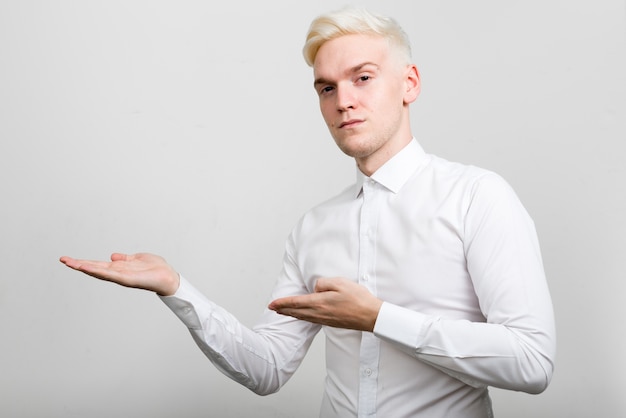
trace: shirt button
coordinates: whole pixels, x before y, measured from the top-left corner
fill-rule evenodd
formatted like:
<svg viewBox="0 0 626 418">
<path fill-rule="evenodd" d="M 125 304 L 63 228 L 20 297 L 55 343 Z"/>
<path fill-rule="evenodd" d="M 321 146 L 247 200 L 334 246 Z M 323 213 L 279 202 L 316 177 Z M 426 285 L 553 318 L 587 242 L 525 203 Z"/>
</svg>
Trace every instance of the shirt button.
<svg viewBox="0 0 626 418">
<path fill-rule="evenodd" d="M 365 375 L 367 376 L 371 376 L 372 374 L 372 370 L 370 368 L 366 368 L 368 369 L 365 369 Z"/>
<path fill-rule="evenodd" d="M 369 281 L 369 275 L 367 274 L 366 273 L 363 277 L 363 281 Z"/>
</svg>

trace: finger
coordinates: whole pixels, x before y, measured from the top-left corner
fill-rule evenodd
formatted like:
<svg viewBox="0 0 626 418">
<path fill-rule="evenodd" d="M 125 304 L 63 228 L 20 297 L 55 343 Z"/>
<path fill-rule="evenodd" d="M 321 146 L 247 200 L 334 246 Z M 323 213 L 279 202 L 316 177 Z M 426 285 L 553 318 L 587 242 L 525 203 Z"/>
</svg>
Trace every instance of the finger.
<svg viewBox="0 0 626 418">
<path fill-rule="evenodd" d="M 315 285 L 314 292 L 336 291 L 339 289 L 338 282 L 337 284 L 338 279 L 324 278 L 322 277 L 317 280 Z"/>
<path fill-rule="evenodd" d="M 86 263 L 79 266 L 77 270 L 94 277 L 107 280 L 111 280 L 116 281 L 114 277 L 120 273 L 112 269 L 111 269 L 109 265 L 105 263 L 102 264 L 98 263 Z"/>
<path fill-rule="evenodd" d="M 61 256 L 59 260 L 60 262 L 66 265 L 73 263 L 74 259 L 68 256 Z"/>
<path fill-rule="evenodd" d="M 289 298 L 280 298 L 278 299 L 272 300 L 268 306 L 268 309 L 276 311 L 278 311 L 287 307 L 291 305 L 287 302 Z"/>
<path fill-rule="evenodd" d="M 120 278 L 114 277 L 115 272 L 112 271 L 106 267 L 110 263 L 74 259 L 70 257 L 62 257 L 62 262 L 67 266 L 75 270 L 95 278 L 107 281 L 120 282 Z"/>
<path fill-rule="evenodd" d="M 287 309 L 295 309 L 306 308 L 310 304 L 306 301 L 311 297 L 308 295 L 302 295 L 298 296 L 292 296 L 280 298 L 273 301 L 268 305 L 269 309 L 277 311 Z"/>
<path fill-rule="evenodd" d="M 96 269 L 100 270 L 108 268 L 110 264 L 109 262 L 89 260 L 74 259 L 69 257 L 63 257 L 62 262 L 67 266 L 75 270 L 83 272 L 88 274 Z"/>
<path fill-rule="evenodd" d="M 105 266 L 101 266 L 93 264 L 88 264 L 80 266 L 82 267 L 78 270 L 88 275 L 102 280 L 109 281 L 121 284 L 128 285 L 127 283 L 128 279 L 125 278 L 122 273 L 111 269 Z"/>
<path fill-rule="evenodd" d="M 85 260 L 76 259 L 66 256 L 60 257 L 60 261 L 67 266 L 74 269 L 78 269 L 83 265 L 87 263 L 89 263 L 89 261 Z"/>
<path fill-rule="evenodd" d="M 281 314 L 279 315 L 290 316 L 299 319 L 298 310 L 294 309 L 289 309 L 285 308 L 287 309 L 282 309 L 276 310 L 276 313 Z"/>
<path fill-rule="evenodd" d="M 129 258 L 130 257 L 126 254 L 120 253 L 113 253 L 110 258 L 111 258 L 111 261 L 127 261 Z"/>
</svg>

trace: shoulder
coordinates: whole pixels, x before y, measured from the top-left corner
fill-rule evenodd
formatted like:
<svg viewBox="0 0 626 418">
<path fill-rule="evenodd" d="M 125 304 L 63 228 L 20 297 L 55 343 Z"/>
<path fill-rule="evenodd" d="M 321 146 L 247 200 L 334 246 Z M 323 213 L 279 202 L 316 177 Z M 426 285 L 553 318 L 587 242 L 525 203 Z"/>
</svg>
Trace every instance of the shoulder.
<svg viewBox="0 0 626 418">
<path fill-rule="evenodd" d="M 447 184 L 464 188 L 468 193 L 473 193 L 479 190 L 497 192 L 511 189 L 509 183 L 499 174 L 491 170 L 476 166 L 457 162 L 453 162 L 437 156 L 431 155 L 431 159 L 425 170 L 425 175 L 430 177 L 431 181 L 440 184 Z"/>
<path fill-rule="evenodd" d="M 292 231 L 292 235 L 299 235 L 303 232 L 312 230 L 318 228 L 321 224 L 332 222 L 339 216 L 351 207 L 352 203 L 356 200 L 356 185 L 352 184 L 344 189 L 339 193 L 319 203 L 311 208 L 302 215 Z"/>
</svg>

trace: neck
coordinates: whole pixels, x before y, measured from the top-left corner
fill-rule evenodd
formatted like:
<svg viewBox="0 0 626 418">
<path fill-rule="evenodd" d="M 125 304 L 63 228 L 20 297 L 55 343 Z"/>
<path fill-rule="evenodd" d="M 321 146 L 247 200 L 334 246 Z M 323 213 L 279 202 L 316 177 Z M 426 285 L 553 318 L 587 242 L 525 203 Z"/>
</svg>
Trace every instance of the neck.
<svg viewBox="0 0 626 418">
<path fill-rule="evenodd" d="M 409 144 L 413 137 L 410 133 L 400 136 L 397 140 L 389 141 L 382 147 L 375 152 L 363 157 L 356 157 L 355 160 L 360 171 L 364 174 L 369 177 L 407 145 Z"/>
</svg>

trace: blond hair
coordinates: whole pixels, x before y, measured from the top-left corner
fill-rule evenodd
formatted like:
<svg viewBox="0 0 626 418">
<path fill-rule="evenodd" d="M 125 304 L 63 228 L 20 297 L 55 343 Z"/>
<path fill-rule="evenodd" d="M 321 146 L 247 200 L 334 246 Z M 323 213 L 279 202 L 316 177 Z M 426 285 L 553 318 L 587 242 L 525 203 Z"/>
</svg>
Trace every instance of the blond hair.
<svg viewBox="0 0 626 418">
<path fill-rule="evenodd" d="M 389 17 L 378 15 L 363 9 L 351 8 L 346 8 L 321 15 L 313 20 L 308 31 L 303 49 L 303 55 L 306 62 L 311 67 L 321 46 L 326 42 L 344 35 L 355 34 L 360 34 L 380 36 L 387 39 L 391 45 L 400 53 L 402 58 L 408 64 L 411 60 L 411 49 L 408 37 L 404 31 L 395 20 Z"/>
</svg>

